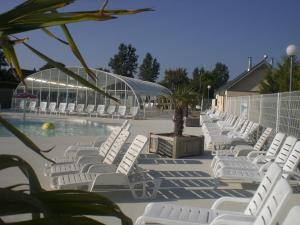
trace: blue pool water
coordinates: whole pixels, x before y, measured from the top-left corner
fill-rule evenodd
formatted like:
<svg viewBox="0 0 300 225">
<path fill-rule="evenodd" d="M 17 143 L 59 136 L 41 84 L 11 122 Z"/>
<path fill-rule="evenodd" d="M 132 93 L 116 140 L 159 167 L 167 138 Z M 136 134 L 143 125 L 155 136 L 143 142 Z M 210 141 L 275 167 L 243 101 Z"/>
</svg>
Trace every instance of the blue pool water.
<svg viewBox="0 0 300 225">
<path fill-rule="evenodd" d="M 46 119 L 24 119 L 8 118 L 8 121 L 14 125 L 28 136 L 101 136 L 105 137 L 111 132 L 115 125 L 104 124 L 94 121 L 85 120 L 77 119 L 62 119 L 56 120 L 50 119 L 44 118 Z M 6 137 L 13 136 L 7 129 L 0 125 L 0 137 Z M 50 122 L 55 124 L 55 129 L 45 130 L 42 129 L 42 125 L 46 122 Z"/>
</svg>

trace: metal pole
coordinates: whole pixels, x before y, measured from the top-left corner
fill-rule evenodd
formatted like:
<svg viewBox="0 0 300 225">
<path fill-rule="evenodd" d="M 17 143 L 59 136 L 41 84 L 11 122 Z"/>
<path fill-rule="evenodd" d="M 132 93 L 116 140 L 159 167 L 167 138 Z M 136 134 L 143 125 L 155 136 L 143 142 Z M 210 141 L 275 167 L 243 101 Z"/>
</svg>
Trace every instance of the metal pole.
<svg viewBox="0 0 300 225">
<path fill-rule="evenodd" d="M 289 85 L 289 92 L 293 91 L 292 90 L 292 79 L 293 65 L 293 56 L 290 56 L 290 70 Z"/>
</svg>

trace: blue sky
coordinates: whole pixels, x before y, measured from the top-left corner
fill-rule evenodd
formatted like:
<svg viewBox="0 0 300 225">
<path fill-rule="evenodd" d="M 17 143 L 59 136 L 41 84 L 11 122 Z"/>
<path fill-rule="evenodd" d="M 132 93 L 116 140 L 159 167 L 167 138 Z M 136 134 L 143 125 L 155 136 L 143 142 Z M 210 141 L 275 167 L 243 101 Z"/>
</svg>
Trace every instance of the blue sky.
<svg viewBox="0 0 300 225">
<path fill-rule="evenodd" d="M 180 67 L 187 68 L 190 74 L 196 66 L 203 66 L 207 69 L 211 69 L 216 62 L 223 62 L 229 67 L 231 79 L 245 70 L 247 66 L 247 57 L 252 55 L 254 64 L 260 61 L 266 53 L 277 61 L 285 54 L 285 50 L 288 44 L 293 43 L 300 48 L 300 28 L 299 24 L 300 18 L 300 0 L 253 0 L 249 1 L 243 0 L 111 0 L 108 7 L 112 9 L 121 8 L 132 9 L 136 8 L 151 7 L 156 11 L 142 14 L 121 17 L 115 20 L 104 22 L 86 22 L 69 26 L 74 37 L 77 42 L 82 53 L 91 67 L 108 67 L 108 61 L 117 51 L 118 46 L 121 42 L 130 43 L 136 48 L 140 63 L 146 52 L 150 52 L 161 63 L 161 78 L 165 69 Z M 20 34 L 19 37 L 30 37 L 29 43 L 40 50 L 46 53 L 56 60 L 70 66 L 78 66 L 79 64 L 66 47 L 53 40 L 39 30 Z M 17 50 L 23 68 L 38 68 L 45 63 L 34 56 L 22 46 L 18 46 Z M 73 11 L 99 8 L 100 0 L 79 0 L 67 8 Z M 1 0 L 0 13 L 23 1 L 21 0 Z M 53 29 L 56 33 L 61 34 L 60 30 Z"/>
</svg>

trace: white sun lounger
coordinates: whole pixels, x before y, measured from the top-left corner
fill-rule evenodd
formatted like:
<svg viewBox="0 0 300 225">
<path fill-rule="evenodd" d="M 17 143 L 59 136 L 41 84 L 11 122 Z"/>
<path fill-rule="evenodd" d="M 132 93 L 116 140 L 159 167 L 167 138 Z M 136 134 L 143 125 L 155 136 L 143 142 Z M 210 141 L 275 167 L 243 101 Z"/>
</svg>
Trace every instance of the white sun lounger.
<svg viewBox="0 0 300 225">
<path fill-rule="evenodd" d="M 224 150 L 212 151 L 212 155 L 218 156 L 217 157 L 217 158 L 220 156 L 237 156 L 242 152 L 248 151 L 246 152 L 253 151 L 261 151 L 264 146 L 268 138 L 272 131 L 272 128 L 266 128 L 259 138 L 254 146 L 250 145 L 239 145 L 233 146 L 229 149 Z"/>
<path fill-rule="evenodd" d="M 48 111 L 50 114 L 54 113 L 52 114 L 56 113 L 56 102 L 50 102 L 48 107 Z"/>
<path fill-rule="evenodd" d="M 78 115 L 80 115 L 87 116 L 85 115 L 92 116 L 90 115 L 94 112 L 95 106 L 96 105 L 90 104 L 86 107 L 86 110 L 81 112 L 82 113 L 78 113 Z"/>
<path fill-rule="evenodd" d="M 105 113 L 105 105 L 100 105 L 100 103 L 97 107 L 96 112 L 92 112 L 91 115 L 91 116 L 95 115 L 96 117 L 101 116 Z"/>
<path fill-rule="evenodd" d="M 98 155 L 93 155 L 91 156 L 87 155 L 83 155 L 77 158 L 77 160 L 73 163 L 58 164 L 58 165 L 55 164 L 48 169 L 47 168 L 46 174 L 53 177 L 53 176 L 57 176 L 66 174 L 82 172 L 87 172 L 85 171 L 81 171 L 82 168 L 88 164 L 100 164 L 102 163 L 107 165 L 111 165 L 115 163 L 120 152 L 123 146 L 131 133 L 127 130 L 122 130 L 106 154 L 105 153 L 104 151 L 100 151 Z"/>
<path fill-rule="evenodd" d="M 300 216 L 300 205 L 298 205 L 293 207 L 289 210 L 288 214 L 284 220 L 282 224 L 283 225 L 300 225 L 299 214 Z"/>
<path fill-rule="evenodd" d="M 129 111 L 125 116 L 125 118 L 130 118 L 135 119 L 137 117 L 139 109 L 139 107 L 130 107 Z"/>
<path fill-rule="evenodd" d="M 87 156 L 87 155 L 92 156 L 92 155 L 96 156 L 100 154 L 104 158 L 112 145 L 122 130 L 119 126 L 113 130 L 113 131 L 108 137 L 105 142 L 103 142 L 100 146 L 100 147 L 77 146 L 69 146 L 66 150 L 63 158 L 55 158 L 51 159 L 57 164 L 60 164 L 73 163 L 77 161 L 79 157 L 84 155 Z M 54 164 L 45 164 L 46 167 L 50 167 Z"/>
<path fill-rule="evenodd" d="M 116 186 L 129 187 L 132 193 L 135 198 L 147 198 L 147 188 L 150 182 L 153 187 L 152 194 L 148 197 L 155 197 L 159 186 L 161 181 L 159 180 L 150 180 L 138 179 L 141 177 L 140 174 L 136 175 L 134 172 L 134 166 L 136 161 L 138 157 L 145 145 L 147 141 L 147 137 L 141 135 L 137 135 L 133 142 L 129 147 L 122 159 L 120 163 L 117 167 L 112 166 L 108 168 L 107 166 L 99 165 L 93 165 L 88 168 L 82 168 L 88 172 L 84 173 L 70 174 L 56 177 L 52 181 L 52 187 L 59 189 L 79 189 L 87 187 L 88 191 L 92 191 L 98 187 L 96 186 Z M 136 185 L 143 185 L 143 191 L 141 196 L 138 195 L 135 189 Z"/>
<path fill-rule="evenodd" d="M 244 158 L 240 159 L 240 157 L 236 157 L 231 159 L 222 159 L 215 163 L 215 165 L 213 169 L 214 174 L 218 174 L 219 169 L 220 170 L 227 169 L 253 170 L 258 170 L 258 171 L 266 169 L 269 164 L 274 160 L 276 163 L 280 164 L 284 164 L 289 156 L 294 146 L 298 139 L 292 136 L 288 136 L 281 147 L 278 154 L 277 153 L 272 151 L 266 152 L 265 156 L 261 154 L 256 157 L 252 160 L 249 156 L 245 161 Z"/>
<path fill-rule="evenodd" d="M 265 155 L 269 157 L 271 156 L 275 156 L 279 150 L 284 140 L 285 136 L 285 134 L 280 132 L 276 134 L 272 142 L 268 148 L 267 151 L 260 151 L 259 147 L 256 147 L 256 149 L 252 151 L 249 152 L 246 156 L 230 155 L 216 155 L 213 159 L 211 165 L 212 169 L 219 161 L 224 160 L 239 160 L 239 161 L 243 160 L 247 161 L 251 161 L 256 157 L 260 155 Z M 223 150 L 224 151 L 229 151 L 227 150 Z M 223 151 L 221 150 L 219 150 L 219 151 Z"/>
<path fill-rule="evenodd" d="M 104 113 L 100 116 L 112 116 L 113 114 L 114 112 L 115 114 L 116 106 L 117 105 L 109 105 L 106 111 L 106 113 Z"/>
<path fill-rule="evenodd" d="M 126 114 L 126 108 L 127 110 L 126 106 L 118 106 L 118 108 L 117 112 L 116 112 L 112 114 L 112 118 L 116 117 L 121 118 L 119 117 L 124 117 Z"/>
<path fill-rule="evenodd" d="M 36 101 L 30 101 L 28 108 L 28 111 L 31 112 L 35 112 L 36 108 Z"/>
<path fill-rule="evenodd" d="M 194 225 L 203 224 L 211 224 L 218 216 L 226 214 L 228 215 L 232 215 L 249 216 L 254 217 L 258 215 L 263 205 L 269 196 L 274 186 L 278 181 L 281 177 L 282 172 L 280 167 L 275 163 L 270 166 L 269 171 L 265 175 L 255 193 L 252 198 L 243 198 L 227 197 L 223 197 L 215 201 L 211 208 L 203 208 L 186 206 L 164 203 L 151 203 L 147 205 L 144 212 L 142 216 L 138 218 L 135 224 L 140 225 L 147 223 L 148 224 L 154 223 L 175 225 L 188 224 Z M 235 211 L 231 211 L 219 210 L 218 208 L 225 202 L 233 204 L 236 203 L 242 203 L 246 206 L 244 210 L 239 212 Z"/>
<path fill-rule="evenodd" d="M 271 193 L 260 211 L 257 216 L 251 217 L 247 216 L 233 215 L 222 215 L 217 217 L 211 224 L 214 225 L 278 225 L 284 218 L 287 214 L 287 212 L 290 208 L 289 204 L 293 196 L 293 191 L 291 187 L 288 182 L 284 179 L 280 179 L 274 187 Z M 294 223 L 290 225 L 294 225 Z"/>
<path fill-rule="evenodd" d="M 37 112 L 42 113 L 44 112 L 45 114 L 47 111 L 47 102 L 40 102 L 40 105 Z"/>
<path fill-rule="evenodd" d="M 253 169 L 249 170 L 245 169 L 224 169 L 218 170 L 216 174 L 214 174 L 216 178 L 224 180 L 224 179 L 237 180 L 235 179 L 242 180 L 249 182 L 249 181 L 260 182 L 267 168 L 261 167 L 263 168 L 257 169 Z M 284 164 L 281 164 L 283 172 L 283 173 L 287 174 L 286 177 L 293 174 L 297 169 L 298 164 L 300 159 L 300 141 L 297 141 L 292 150 Z"/>
<path fill-rule="evenodd" d="M 75 103 L 68 103 L 68 105 L 66 111 L 68 113 L 73 113 L 75 109 Z"/>
<path fill-rule="evenodd" d="M 69 151 L 71 149 L 78 149 L 84 147 L 100 147 L 103 142 L 104 142 L 103 137 L 99 136 L 101 137 L 98 137 L 93 141 L 89 143 L 83 143 L 77 142 L 75 145 L 71 146 L 68 147 Z M 128 124 L 128 120 L 126 120 L 121 124 L 120 128 L 122 129 L 126 129 L 129 130 L 130 126 L 132 125 Z"/>
<path fill-rule="evenodd" d="M 61 102 L 59 105 L 58 110 L 55 112 L 60 115 L 60 114 L 64 113 L 62 114 L 66 114 L 66 111 L 67 103 L 65 103 Z"/>
</svg>

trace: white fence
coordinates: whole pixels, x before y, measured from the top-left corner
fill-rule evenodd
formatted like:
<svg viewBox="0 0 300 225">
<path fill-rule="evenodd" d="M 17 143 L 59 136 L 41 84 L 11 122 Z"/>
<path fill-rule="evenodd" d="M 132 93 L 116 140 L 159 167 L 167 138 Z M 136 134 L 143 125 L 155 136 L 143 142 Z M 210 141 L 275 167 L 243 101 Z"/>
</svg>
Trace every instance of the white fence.
<svg viewBox="0 0 300 225">
<path fill-rule="evenodd" d="M 271 94 L 258 95 L 235 97 L 227 97 L 225 104 L 225 111 L 239 116 L 244 116 L 251 121 L 258 122 L 261 126 L 266 127 L 271 127 L 276 130 L 276 132 L 280 131 L 293 136 L 300 137 L 300 91 L 290 92 Z"/>
</svg>

